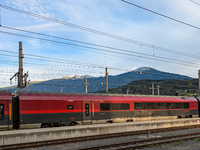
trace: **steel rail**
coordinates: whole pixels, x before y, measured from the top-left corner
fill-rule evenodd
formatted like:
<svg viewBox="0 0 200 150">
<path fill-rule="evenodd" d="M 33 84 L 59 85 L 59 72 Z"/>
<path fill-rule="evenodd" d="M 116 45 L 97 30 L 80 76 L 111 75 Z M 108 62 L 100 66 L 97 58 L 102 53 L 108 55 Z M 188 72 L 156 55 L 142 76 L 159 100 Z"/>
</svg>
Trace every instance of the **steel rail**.
<svg viewBox="0 0 200 150">
<path fill-rule="evenodd" d="M 126 136 L 139 135 L 143 134 L 147 134 L 149 130 L 151 133 L 155 133 L 169 131 L 180 130 L 196 128 L 200 128 L 200 125 L 191 125 L 189 126 L 180 126 L 176 127 L 162 128 L 158 129 L 144 130 L 128 132 L 117 133 L 107 134 L 91 136 L 78 137 L 73 138 L 61 139 L 56 140 L 40 141 L 28 143 L 15 144 L 9 145 L 4 145 L 0 146 L 0 150 L 8 150 L 21 149 L 37 147 L 52 145 L 58 144 L 62 144 L 71 143 L 80 142 L 96 140 L 106 139 L 110 138 L 114 138 Z"/>
<path fill-rule="evenodd" d="M 126 150 L 130 149 L 129 150 L 142 148 L 155 145 L 158 145 L 175 142 L 186 140 L 195 139 L 200 137 L 200 132 L 198 133 L 184 134 L 173 136 L 167 137 L 155 138 L 144 140 L 129 142 L 114 144 L 102 146 L 93 147 L 89 148 L 79 149 L 82 150 L 96 150 L 109 148 L 114 147 L 118 150 Z M 140 144 L 142 143 L 146 143 L 148 144 L 136 145 L 134 144 Z M 122 146 L 127 146 L 123 148 L 117 148 Z M 150 142 L 154 142 L 156 143 L 148 143 Z M 162 141 L 160 142 L 155 142 L 156 141 Z M 192 137 L 187 137 L 189 136 L 194 136 Z M 168 141 L 163 141 L 163 140 L 167 140 Z M 181 138 L 184 137 L 186 138 Z M 173 140 L 168 140 L 171 139 Z M 199 136 L 196 136 L 197 135 Z M 180 139 L 177 139 L 178 138 Z M 130 145 L 132 146 L 129 146 Z"/>
</svg>

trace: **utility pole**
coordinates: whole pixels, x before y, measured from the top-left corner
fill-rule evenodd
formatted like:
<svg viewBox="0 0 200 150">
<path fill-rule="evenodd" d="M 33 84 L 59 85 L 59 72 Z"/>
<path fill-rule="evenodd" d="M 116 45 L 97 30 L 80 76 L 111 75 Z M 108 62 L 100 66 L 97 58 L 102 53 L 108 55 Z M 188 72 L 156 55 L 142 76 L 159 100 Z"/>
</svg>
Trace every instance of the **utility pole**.
<svg viewBox="0 0 200 150">
<path fill-rule="evenodd" d="M 87 93 L 87 87 L 88 83 L 87 82 L 87 78 L 85 78 L 85 93 Z"/>
<path fill-rule="evenodd" d="M 160 93 L 159 89 L 161 85 L 159 85 L 157 86 L 158 90 L 158 97 Z"/>
<path fill-rule="evenodd" d="M 152 83 L 152 95 L 154 95 L 154 83 Z"/>
<path fill-rule="evenodd" d="M 105 68 L 106 75 L 105 73 L 106 77 L 106 93 L 108 93 L 108 75 L 107 68 Z"/>
<path fill-rule="evenodd" d="M 128 88 L 126 91 L 128 96 L 130 90 Z"/>
<path fill-rule="evenodd" d="M 23 50 L 22 47 L 22 43 L 20 40 L 19 45 L 19 72 L 18 77 L 19 91 L 23 91 L 23 59 L 24 57 L 22 51 Z"/>
<path fill-rule="evenodd" d="M 200 96 L 200 69 L 198 72 L 199 81 L 199 85 L 198 96 Z"/>
<path fill-rule="evenodd" d="M 15 76 L 15 78 L 18 77 L 18 83 L 17 87 L 19 88 L 19 91 L 23 91 L 23 88 L 25 88 L 27 84 L 27 82 L 30 82 L 28 81 L 27 80 L 27 79 L 29 75 L 28 74 L 28 70 L 23 76 L 23 59 L 24 57 L 22 51 L 23 50 L 22 47 L 22 43 L 20 40 L 19 45 L 19 68 L 17 74 L 16 72 L 14 76 L 10 78 L 10 84 L 12 84 L 12 80 Z M 29 91 L 29 86 L 28 89 Z M 23 82 L 24 80 L 24 84 Z"/>
<path fill-rule="evenodd" d="M 61 87 L 61 92 L 63 92 L 63 87 Z"/>
<path fill-rule="evenodd" d="M 30 91 L 29 87 L 30 81 L 29 79 L 28 84 L 28 91 Z"/>
</svg>

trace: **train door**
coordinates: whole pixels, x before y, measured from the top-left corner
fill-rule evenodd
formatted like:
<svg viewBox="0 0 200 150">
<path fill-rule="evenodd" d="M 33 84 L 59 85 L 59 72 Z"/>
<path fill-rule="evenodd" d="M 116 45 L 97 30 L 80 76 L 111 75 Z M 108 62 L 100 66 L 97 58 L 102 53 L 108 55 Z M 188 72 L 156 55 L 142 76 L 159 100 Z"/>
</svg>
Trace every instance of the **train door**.
<svg viewBox="0 0 200 150">
<path fill-rule="evenodd" d="M 85 101 L 84 99 L 81 103 L 81 106 L 82 110 L 81 108 L 82 112 L 82 122 L 85 123 L 83 122 L 87 123 L 85 122 L 90 123 L 92 122 L 92 120 L 91 105 L 92 107 L 91 103 L 92 105 L 92 101 L 88 100 Z"/>
<path fill-rule="evenodd" d="M 5 100 L 4 101 L 0 101 L 0 130 L 5 130 L 9 129 L 9 125 L 11 124 L 11 103 L 9 101 Z"/>
<path fill-rule="evenodd" d="M 8 125 L 9 121 L 8 123 L 8 118 L 6 118 L 5 110 L 7 109 L 7 101 L 0 101 L 0 123 L 1 127 L 0 125 L 0 130 L 3 130 L 8 129 Z"/>
<path fill-rule="evenodd" d="M 0 130 L 12 129 L 10 128 L 12 128 L 12 96 L 10 91 L 0 91 Z"/>
</svg>

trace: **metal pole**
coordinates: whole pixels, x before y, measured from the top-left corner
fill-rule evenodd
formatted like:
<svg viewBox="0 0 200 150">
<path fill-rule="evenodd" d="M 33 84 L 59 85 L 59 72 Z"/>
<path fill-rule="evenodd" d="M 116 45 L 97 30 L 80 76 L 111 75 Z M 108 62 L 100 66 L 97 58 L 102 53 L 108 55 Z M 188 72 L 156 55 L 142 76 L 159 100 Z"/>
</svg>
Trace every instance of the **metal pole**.
<svg viewBox="0 0 200 150">
<path fill-rule="evenodd" d="M 30 82 L 28 80 L 28 92 L 30 89 L 29 88 L 29 84 Z"/>
<path fill-rule="evenodd" d="M 106 77 L 106 93 L 108 93 L 108 75 L 107 68 L 105 68 L 106 74 L 105 73 Z"/>
<path fill-rule="evenodd" d="M 85 91 L 87 94 L 87 87 L 88 83 L 87 82 L 87 78 L 85 78 Z"/>
<path fill-rule="evenodd" d="M 18 79 L 19 91 L 23 91 L 23 59 L 24 57 L 22 51 L 23 50 L 22 47 L 22 43 L 20 40 L 19 45 L 19 72 Z"/>
<path fill-rule="evenodd" d="M 160 85 L 157 86 L 158 90 L 158 97 L 159 95 L 160 90 L 159 92 Z"/>
<path fill-rule="evenodd" d="M 128 94 L 129 91 L 128 88 L 126 91 L 128 96 L 129 92 Z"/>
<path fill-rule="evenodd" d="M 152 83 L 152 95 L 154 95 L 154 83 Z"/>
<path fill-rule="evenodd" d="M 200 96 L 200 70 L 198 71 L 199 81 L 199 85 L 198 96 Z"/>
</svg>

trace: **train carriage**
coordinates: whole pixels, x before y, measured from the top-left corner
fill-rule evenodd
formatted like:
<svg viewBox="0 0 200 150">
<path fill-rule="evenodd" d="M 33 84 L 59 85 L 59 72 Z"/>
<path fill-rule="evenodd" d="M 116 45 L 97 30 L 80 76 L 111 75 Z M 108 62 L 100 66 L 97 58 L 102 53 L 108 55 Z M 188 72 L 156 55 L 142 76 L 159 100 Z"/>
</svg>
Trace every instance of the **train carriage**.
<svg viewBox="0 0 200 150">
<path fill-rule="evenodd" d="M 17 95 L 12 97 L 9 92 L 1 92 L 0 105 L 4 107 L 0 111 L 3 116 L 0 122 L 1 125 L 13 125 L 14 129 L 24 128 L 25 125 L 38 124 L 42 127 L 56 126 L 69 125 L 73 125 L 76 123 L 92 123 L 123 122 L 127 122 L 152 118 L 173 117 L 191 117 L 195 115 L 199 115 L 198 107 L 199 107 L 197 99 L 190 97 L 161 96 L 137 95 L 129 95 L 107 94 L 101 94 L 91 93 L 87 94 L 79 93 L 63 93 L 41 92 L 25 92 L 21 91 L 15 94 Z"/>
</svg>

